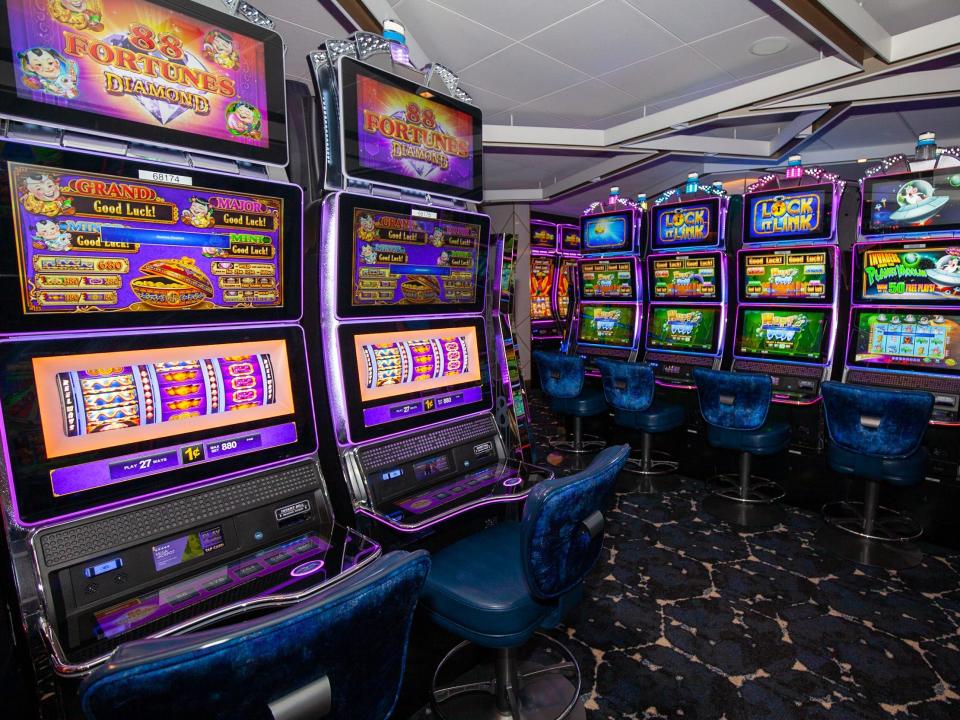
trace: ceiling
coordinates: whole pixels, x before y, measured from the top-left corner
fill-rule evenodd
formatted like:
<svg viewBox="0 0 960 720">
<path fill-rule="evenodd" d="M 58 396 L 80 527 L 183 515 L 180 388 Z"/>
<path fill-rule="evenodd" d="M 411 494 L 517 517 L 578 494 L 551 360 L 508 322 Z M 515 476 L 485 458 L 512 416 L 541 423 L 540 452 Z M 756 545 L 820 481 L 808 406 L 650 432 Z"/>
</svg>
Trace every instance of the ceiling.
<svg viewBox="0 0 960 720">
<path fill-rule="evenodd" d="M 761 171 L 782 167 L 792 152 L 803 152 L 805 164 L 827 164 L 855 175 L 863 168 L 856 160 L 911 150 L 918 132 L 934 130 L 941 145 L 960 144 L 960 0 L 251 0 L 272 17 L 287 46 L 286 74 L 310 85 L 305 55 L 330 37 L 344 37 L 355 29 L 373 30 L 384 17 L 403 22 L 412 60 L 420 66 L 436 60 L 453 70 L 484 113 L 485 202 L 530 202 L 545 211 L 574 215 L 616 183 L 628 194 L 644 191 L 652 195 L 682 181 L 690 170 L 722 179 L 756 176 Z M 219 8 L 237 0 L 199 0 Z"/>
</svg>

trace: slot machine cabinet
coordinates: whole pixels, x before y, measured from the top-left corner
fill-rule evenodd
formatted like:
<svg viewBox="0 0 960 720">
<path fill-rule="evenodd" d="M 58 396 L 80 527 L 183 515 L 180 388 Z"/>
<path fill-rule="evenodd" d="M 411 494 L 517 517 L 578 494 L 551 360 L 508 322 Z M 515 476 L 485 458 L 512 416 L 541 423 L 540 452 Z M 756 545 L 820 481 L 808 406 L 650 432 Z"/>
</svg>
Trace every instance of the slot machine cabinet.
<svg viewBox="0 0 960 720">
<path fill-rule="evenodd" d="M 576 270 L 577 261 L 580 256 L 581 241 L 579 225 L 567 224 L 558 224 L 559 245 L 560 249 L 554 285 L 554 308 L 556 315 L 556 322 L 561 338 L 561 352 L 567 352 L 566 339 L 570 334 L 570 324 L 573 319 L 569 309 L 576 303 L 573 299 L 575 290 Z"/>
<path fill-rule="evenodd" d="M 933 415 L 925 443 L 931 458 L 928 470 L 931 478 L 957 484 L 960 455 L 955 439 L 960 420 L 960 375 L 956 369 L 960 360 L 960 281 L 955 280 L 960 258 L 960 148 L 932 149 L 920 142 L 917 157 L 894 156 L 869 169 L 861 182 L 862 203 L 859 226 L 860 238 L 852 250 L 851 303 L 843 377 L 844 382 L 881 387 L 922 389 L 935 395 Z"/>
<path fill-rule="evenodd" d="M 594 358 L 604 357 L 632 361 L 637 357 L 643 313 L 642 284 L 636 246 L 640 231 L 641 213 L 638 204 L 620 196 L 618 188 L 612 188 L 607 201 L 593 203 L 580 218 L 581 251 L 571 279 L 575 281 L 575 301 L 564 341 L 567 353 L 580 355 L 587 360 L 587 375 L 599 377 L 600 373 L 591 362 Z"/>
<path fill-rule="evenodd" d="M 540 220 L 530 220 L 530 312 L 531 340 L 534 346 L 546 349 L 557 345 L 561 336 L 555 307 L 557 274 L 559 266 L 558 239 L 558 228 L 556 224 Z"/>
<path fill-rule="evenodd" d="M 331 449 L 322 459 L 327 473 L 345 478 L 342 491 L 350 521 L 391 547 L 444 542 L 499 514 L 504 505 L 522 502 L 533 484 L 553 474 L 517 459 L 523 435 L 501 430 L 519 427 L 523 396 L 511 392 L 517 357 L 501 309 L 504 246 L 491 241 L 489 217 L 475 211 L 482 194 L 481 112 L 459 87 L 457 76 L 437 63 L 418 70 L 411 64 L 402 37 L 358 33 L 345 40 L 328 41 L 310 59 L 328 138 L 326 197 L 312 209 L 316 230 L 311 242 L 306 322 L 317 351 L 314 371 L 321 378 L 316 395 L 325 441 Z M 396 133 L 397 122 L 406 125 L 404 135 Z"/>
<path fill-rule="evenodd" d="M 784 176 L 767 175 L 749 188 L 743 199 L 743 242 L 736 259 L 737 295 L 732 370 L 736 372 L 758 372 L 770 375 L 773 382 L 774 415 L 791 423 L 791 448 L 794 454 L 819 454 L 823 448 L 823 423 L 820 390 L 821 383 L 831 377 L 836 356 L 841 288 L 841 255 L 837 229 L 841 200 L 846 184 L 835 175 L 816 168 L 803 168 L 799 156 L 793 156 Z"/>
</svg>

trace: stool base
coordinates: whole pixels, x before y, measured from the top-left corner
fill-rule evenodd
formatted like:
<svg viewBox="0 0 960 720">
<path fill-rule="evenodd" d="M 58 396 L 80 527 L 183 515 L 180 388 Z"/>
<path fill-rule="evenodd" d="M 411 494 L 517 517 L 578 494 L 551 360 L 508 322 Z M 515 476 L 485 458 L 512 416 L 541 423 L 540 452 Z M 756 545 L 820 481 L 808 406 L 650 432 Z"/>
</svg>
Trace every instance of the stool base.
<svg viewBox="0 0 960 720">
<path fill-rule="evenodd" d="M 601 440 L 583 439 L 586 437 L 596 437 L 594 436 L 585 436 L 582 430 L 582 418 L 579 416 L 574 416 L 574 439 L 571 441 L 552 438 L 548 441 L 548 445 L 553 449 L 566 453 L 577 454 L 585 454 L 598 452 L 606 447 L 606 442 Z"/>
<path fill-rule="evenodd" d="M 876 540 L 853 534 L 830 525 L 825 525 L 816 533 L 814 543 L 825 551 L 856 563 L 892 570 L 904 570 L 922 563 L 923 553 L 916 546 L 908 542 L 893 542 Z"/>
<path fill-rule="evenodd" d="M 431 694 L 431 705 L 438 718 L 453 720 L 548 720 L 586 720 L 585 710 L 579 699 L 581 680 L 580 670 L 573 656 L 567 648 L 549 636 L 538 632 L 536 638 L 545 642 L 551 661 L 559 657 L 558 661 L 545 665 L 529 660 L 518 660 L 518 651 L 528 651 L 530 646 L 497 650 L 496 661 L 477 665 L 458 675 L 453 685 L 438 688 L 437 683 L 442 671 L 468 648 L 483 650 L 466 641 L 460 643 L 443 659 L 435 672 Z M 564 675 L 575 676 L 575 684 L 567 679 Z"/>
<path fill-rule="evenodd" d="M 732 525 L 747 528 L 757 528 L 772 527 L 781 523 L 786 516 L 783 507 L 775 503 L 767 504 L 744 503 L 716 495 L 709 495 L 701 502 L 701 508 L 707 513 Z"/>
<path fill-rule="evenodd" d="M 879 505 L 871 509 L 862 501 L 838 501 L 825 504 L 822 508 L 823 520 L 831 527 L 857 537 L 875 541 L 901 543 L 918 538 L 922 533 L 922 528 L 908 515 Z M 872 525 L 868 531 L 866 515 L 869 510 L 873 512 Z"/>
</svg>

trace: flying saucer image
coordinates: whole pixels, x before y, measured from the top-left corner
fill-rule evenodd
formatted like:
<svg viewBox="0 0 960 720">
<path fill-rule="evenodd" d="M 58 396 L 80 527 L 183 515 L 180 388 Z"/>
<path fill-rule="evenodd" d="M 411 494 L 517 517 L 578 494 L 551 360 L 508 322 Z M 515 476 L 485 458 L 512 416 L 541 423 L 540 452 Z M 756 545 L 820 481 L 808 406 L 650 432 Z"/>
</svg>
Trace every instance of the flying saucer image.
<svg viewBox="0 0 960 720">
<path fill-rule="evenodd" d="M 926 272 L 927 276 L 938 285 L 952 287 L 960 287 L 960 273 L 952 273 L 934 269 L 927 269 Z"/>
<path fill-rule="evenodd" d="M 897 194 L 898 209 L 890 214 L 890 220 L 898 222 L 904 221 L 919 223 L 934 216 L 948 201 L 948 197 L 934 197 L 935 188 L 926 180 L 912 180 L 901 187 Z"/>
</svg>

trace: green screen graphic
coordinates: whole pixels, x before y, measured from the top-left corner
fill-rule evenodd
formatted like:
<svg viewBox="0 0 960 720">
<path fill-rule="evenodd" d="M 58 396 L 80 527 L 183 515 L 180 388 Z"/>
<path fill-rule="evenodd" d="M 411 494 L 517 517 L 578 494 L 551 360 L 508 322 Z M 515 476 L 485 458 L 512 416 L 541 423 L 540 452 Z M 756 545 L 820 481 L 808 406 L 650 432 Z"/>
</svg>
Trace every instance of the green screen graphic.
<svg viewBox="0 0 960 720">
<path fill-rule="evenodd" d="M 719 309 L 715 308 L 666 307 L 654 306 L 651 310 L 650 320 L 648 328 L 648 345 L 652 347 L 686 351 L 713 351 L 715 330 Z"/>
<path fill-rule="evenodd" d="M 635 306 L 629 305 L 582 305 L 581 310 L 581 315 L 578 338 L 581 343 L 622 347 L 631 347 L 633 343 Z"/>
<path fill-rule="evenodd" d="M 826 322 L 826 312 L 821 310 L 802 311 L 796 310 L 749 309 L 744 311 L 738 342 L 739 352 L 749 355 L 760 356 L 773 356 L 797 360 L 819 360 L 821 356 L 821 348 Z"/>
</svg>

